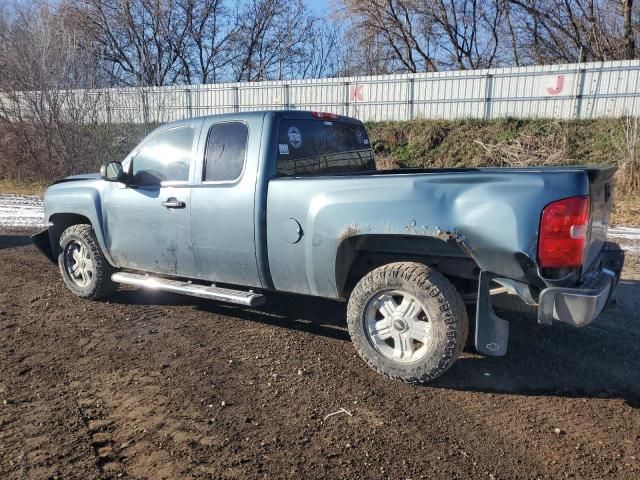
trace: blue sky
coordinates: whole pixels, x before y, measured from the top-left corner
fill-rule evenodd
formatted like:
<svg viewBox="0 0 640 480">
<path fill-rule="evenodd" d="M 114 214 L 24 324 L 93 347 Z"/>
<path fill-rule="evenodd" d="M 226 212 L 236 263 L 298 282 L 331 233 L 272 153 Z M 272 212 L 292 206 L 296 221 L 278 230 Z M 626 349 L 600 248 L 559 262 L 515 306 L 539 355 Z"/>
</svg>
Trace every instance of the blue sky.
<svg viewBox="0 0 640 480">
<path fill-rule="evenodd" d="M 325 15 L 329 13 L 331 7 L 330 0 L 305 0 L 305 2 L 316 15 L 321 16 Z"/>
</svg>

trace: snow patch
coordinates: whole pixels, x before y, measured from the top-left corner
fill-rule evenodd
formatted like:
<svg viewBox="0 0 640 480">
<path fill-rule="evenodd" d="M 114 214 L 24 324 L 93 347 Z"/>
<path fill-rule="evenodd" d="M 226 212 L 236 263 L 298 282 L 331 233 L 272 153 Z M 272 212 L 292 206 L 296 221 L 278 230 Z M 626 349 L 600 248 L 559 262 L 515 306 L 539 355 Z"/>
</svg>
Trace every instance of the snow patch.
<svg viewBox="0 0 640 480">
<path fill-rule="evenodd" d="M 615 226 L 608 229 L 608 237 L 615 238 L 620 238 L 634 240 L 640 240 L 640 228 L 636 227 Z"/>
<path fill-rule="evenodd" d="M 0 195 L 0 227 L 23 227 L 30 228 L 45 227 L 43 198 L 36 196 L 14 195 Z"/>
</svg>

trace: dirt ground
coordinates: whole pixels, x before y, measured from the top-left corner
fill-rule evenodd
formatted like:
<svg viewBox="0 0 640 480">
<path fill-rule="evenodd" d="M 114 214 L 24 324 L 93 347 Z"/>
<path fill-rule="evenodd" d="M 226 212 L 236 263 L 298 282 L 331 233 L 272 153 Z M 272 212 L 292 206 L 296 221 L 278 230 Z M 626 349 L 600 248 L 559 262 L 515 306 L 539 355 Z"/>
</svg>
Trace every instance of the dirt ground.
<svg viewBox="0 0 640 480">
<path fill-rule="evenodd" d="M 64 288 L 56 268 L 30 246 L 24 232 L 0 230 L 0 478 L 264 478 L 433 479 L 640 478 L 640 257 L 629 255 L 616 302 L 598 322 L 580 331 L 561 325 L 544 328 L 529 319 L 512 317 L 509 353 L 501 359 L 467 354 L 437 383 L 421 388 L 388 380 L 371 371 L 355 354 L 344 325 L 345 305 L 303 297 L 271 295 L 265 308 L 246 309 L 178 296 L 123 289 L 105 302 L 80 301 Z"/>
</svg>

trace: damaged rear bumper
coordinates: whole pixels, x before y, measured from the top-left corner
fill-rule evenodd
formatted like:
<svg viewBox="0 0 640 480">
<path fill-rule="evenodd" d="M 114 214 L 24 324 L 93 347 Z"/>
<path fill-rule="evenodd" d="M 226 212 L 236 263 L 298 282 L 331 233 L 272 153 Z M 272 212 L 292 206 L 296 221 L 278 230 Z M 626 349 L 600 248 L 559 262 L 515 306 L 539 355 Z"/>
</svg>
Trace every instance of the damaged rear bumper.
<svg viewBox="0 0 640 480">
<path fill-rule="evenodd" d="M 538 301 L 538 323 L 549 325 L 556 321 L 567 323 L 577 327 L 583 327 L 594 321 L 609 303 L 619 280 L 624 261 L 624 253 L 617 244 L 607 242 L 602 250 L 595 269 L 586 274 L 578 285 L 571 287 L 549 287 L 541 291 Z M 506 354 L 509 334 L 509 322 L 495 314 L 491 302 L 489 284 L 493 277 L 485 272 L 480 272 L 476 311 L 475 347 L 481 353 L 493 356 L 501 356 Z M 495 279 L 531 305 L 535 299 L 524 296 L 525 289 L 518 291 L 517 282 L 509 284 L 502 283 L 505 279 Z"/>
<path fill-rule="evenodd" d="M 588 275 L 577 285 L 571 288 L 561 287 L 550 287 L 543 290 L 539 296 L 538 319 L 539 323 L 549 325 L 554 321 L 558 321 L 578 327 L 583 327 L 593 322 L 609 303 L 619 280 L 624 260 L 624 253 L 616 243 L 607 243 L 601 254 L 601 259 L 598 269 Z"/>
</svg>

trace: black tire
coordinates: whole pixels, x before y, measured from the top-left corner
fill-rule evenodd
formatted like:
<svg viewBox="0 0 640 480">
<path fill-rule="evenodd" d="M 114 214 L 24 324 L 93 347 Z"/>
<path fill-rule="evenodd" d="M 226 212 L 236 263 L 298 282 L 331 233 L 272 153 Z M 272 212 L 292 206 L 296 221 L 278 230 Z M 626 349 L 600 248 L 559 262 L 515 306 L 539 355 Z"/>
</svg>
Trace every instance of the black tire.
<svg viewBox="0 0 640 480">
<path fill-rule="evenodd" d="M 64 283 L 74 294 L 80 297 L 90 299 L 98 299 L 109 295 L 115 291 L 118 286 L 110 279 L 115 270 L 107 261 L 98 243 L 91 225 L 85 224 L 78 224 L 67 228 L 60 237 L 59 243 L 61 250 L 57 260 Z M 85 286 L 81 285 L 65 264 L 65 256 L 69 249 L 78 245 L 84 246 L 92 263 L 93 270 Z"/>
<path fill-rule="evenodd" d="M 423 264 L 410 262 L 399 262 L 382 266 L 369 273 L 359 281 L 349 298 L 347 313 L 348 327 L 351 338 L 358 353 L 368 365 L 378 372 L 388 377 L 412 383 L 425 383 L 433 380 L 443 374 L 455 362 L 465 346 L 468 333 L 468 321 L 467 312 L 461 296 L 455 288 L 443 275 Z M 402 362 L 386 357 L 369 337 L 366 316 L 371 303 L 387 292 L 401 291 L 421 302 L 426 321 L 431 323 L 429 345 L 422 357 L 415 361 Z"/>
</svg>

